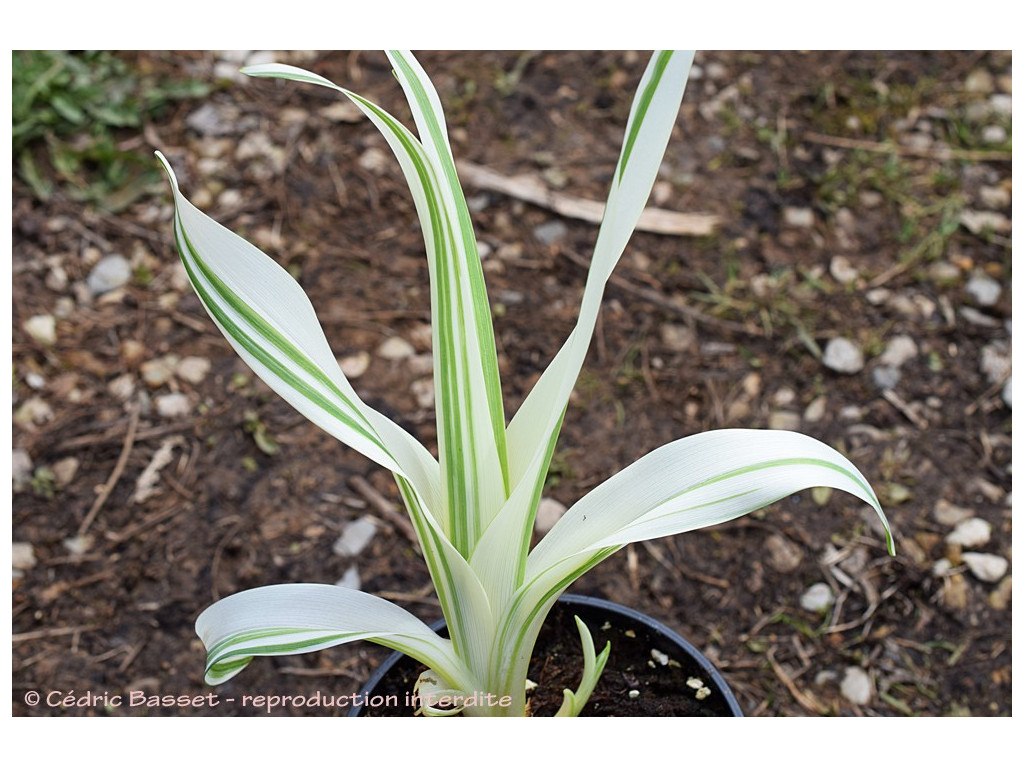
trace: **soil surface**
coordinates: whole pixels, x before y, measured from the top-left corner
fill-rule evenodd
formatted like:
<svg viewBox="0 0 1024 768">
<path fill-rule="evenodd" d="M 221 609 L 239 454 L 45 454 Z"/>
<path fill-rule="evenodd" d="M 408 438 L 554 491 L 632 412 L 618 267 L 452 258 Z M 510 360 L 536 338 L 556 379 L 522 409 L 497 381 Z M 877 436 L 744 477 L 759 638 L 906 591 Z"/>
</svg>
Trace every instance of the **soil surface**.
<svg viewBox="0 0 1024 768">
<path fill-rule="evenodd" d="M 715 676 L 709 662 L 662 626 L 642 616 L 639 620 L 627 609 L 606 610 L 605 605 L 568 595 L 551 609 L 538 637 L 527 678 L 533 683 L 528 695 L 527 712 L 532 716 L 554 716 L 563 704 L 563 690 L 578 690 L 584 659 L 575 617 L 579 617 L 589 627 L 597 654 L 610 649 L 605 669 L 579 715 L 588 717 L 736 717 L 738 704 L 720 675 Z M 418 704 L 407 696 L 427 667 L 404 654 L 386 662 L 379 670 L 380 680 L 372 680 L 361 693 L 360 705 L 353 713 L 366 717 L 397 717 L 414 715 Z M 439 626 L 439 630 L 447 637 L 447 629 Z"/>
<path fill-rule="evenodd" d="M 844 450 L 876 487 L 893 527 L 898 553 L 889 558 L 870 510 L 843 493 L 804 492 L 728 525 L 628 547 L 575 584 L 571 590 L 628 604 L 674 628 L 718 664 L 747 715 L 1011 715 L 1010 60 L 1009 53 L 703 53 L 688 91 L 651 202 L 656 208 L 717 217 L 710 235 L 636 233 L 606 291 L 601 320 L 566 417 L 545 496 L 568 506 L 610 475 L 669 440 L 724 427 L 788 428 L 805 432 Z M 215 690 L 203 684 L 204 651 L 192 628 L 199 612 L 218 598 L 252 587 L 286 582 L 344 582 L 393 600 L 430 622 L 441 616 L 427 573 L 404 524 L 392 476 L 308 423 L 255 378 L 232 352 L 185 281 L 172 241 L 170 196 L 164 184 L 117 214 L 55 194 L 44 203 L 13 180 L 13 713 L 20 715 L 343 715 L 336 710 L 252 698 L 355 693 L 389 651 L 361 642 L 309 655 L 258 660 Z M 436 432 L 430 398 L 428 273 L 411 197 L 381 137 L 325 89 L 242 79 L 175 108 L 123 140 L 125 148 L 168 155 L 190 200 L 279 259 L 302 283 L 360 395 L 434 448 Z M 627 52 L 420 53 L 445 105 L 454 155 L 508 178 L 527 175 L 560 195 L 603 202 L 645 55 Z M 573 326 L 597 226 L 466 182 L 495 322 L 507 416 L 513 414 Z M 281 54 L 274 57 L 321 73 L 408 119 L 404 101 L 382 53 Z M 211 81 L 239 63 L 214 54 L 132 54 L 132 66 Z M 87 283 L 99 263 L 115 254 L 131 263 L 129 278 L 101 295 Z M 355 555 L 335 544 L 362 517 L 375 523 L 373 538 Z"/>
</svg>

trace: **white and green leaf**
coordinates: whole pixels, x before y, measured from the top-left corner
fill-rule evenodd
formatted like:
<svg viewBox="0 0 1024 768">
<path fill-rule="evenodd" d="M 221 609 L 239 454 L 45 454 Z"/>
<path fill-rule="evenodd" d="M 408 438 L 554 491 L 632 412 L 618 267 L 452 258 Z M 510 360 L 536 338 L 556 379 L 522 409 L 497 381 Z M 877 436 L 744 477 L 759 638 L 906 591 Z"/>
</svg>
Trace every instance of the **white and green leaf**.
<svg viewBox="0 0 1024 768">
<path fill-rule="evenodd" d="M 405 92 L 426 154 L 436 171 L 437 191 L 446 218 L 445 236 L 433 255 L 432 322 L 439 448 L 442 474 L 450 479 L 448 502 L 463 512 L 468 524 L 466 553 L 473 551 L 478 539 L 506 499 L 509 488 L 506 452 L 505 421 L 493 329 L 478 249 L 470 216 L 455 168 L 440 100 L 429 78 L 412 55 L 401 51 L 388 51 L 396 75 Z"/>
<path fill-rule="evenodd" d="M 296 584 L 261 587 L 234 594 L 211 605 L 197 619 L 196 630 L 208 653 L 205 679 L 208 684 L 219 684 L 238 674 L 254 657 L 302 654 L 357 640 L 369 640 L 409 655 L 432 668 L 452 687 L 475 691 L 476 682 L 470 670 L 454 651 L 451 641 L 442 638 L 412 614 L 386 600 L 360 591 L 325 584 Z"/>
<path fill-rule="evenodd" d="M 677 116 L 694 53 L 658 51 L 653 55 L 637 90 L 591 264 L 577 325 L 518 411 L 508 427 L 508 463 L 513 490 L 505 506 L 480 542 L 471 560 L 492 593 L 493 604 L 500 607 L 522 581 L 536 506 L 559 433 L 566 406 L 591 342 L 605 286 L 647 202 Z M 500 562 L 510 556 L 517 557 L 515 563 Z M 498 568 L 500 573 L 486 572 Z"/>
<path fill-rule="evenodd" d="M 271 388 L 322 429 L 374 461 L 409 479 L 430 509 L 440 508 L 440 470 L 437 462 L 422 445 L 398 425 L 362 402 L 341 370 L 305 292 L 284 268 L 251 244 L 201 212 L 183 196 L 169 162 L 160 152 L 156 153 L 170 178 L 175 205 L 174 230 L 177 249 L 194 288 L 209 314 L 238 354 Z"/>
<path fill-rule="evenodd" d="M 315 74 L 289 65 L 271 64 L 249 67 L 242 71 L 252 76 L 288 79 L 327 87 L 342 93 L 364 112 L 381 132 L 397 158 L 412 192 L 424 237 L 431 283 L 432 329 L 436 405 L 442 484 L 442 508 L 449 511 L 443 525 L 455 547 L 466 557 L 473 550 L 480 533 L 504 501 L 507 487 L 505 432 L 492 327 L 480 263 L 468 210 L 454 170 L 437 94 L 411 54 L 390 53 L 420 131 L 428 138 L 424 144 L 387 112 L 358 95 Z"/>
<path fill-rule="evenodd" d="M 872 506 L 884 527 L 887 549 L 894 551 L 892 535 L 878 500 L 860 471 L 840 453 L 808 435 L 781 430 L 726 429 L 697 434 L 662 446 L 607 480 L 571 507 L 528 557 L 527 580 L 531 580 L 552 569 L 565 570 L 560 564 L 633 542 L 681 533 L 721 523 L 757 510 L 801 490 L 822 486 L 846 491 Z"/>
<path fill-rule="evenodd" d="M 822 486 L 844 490 L 872 506 L 881 522 L 890 554 L 895 552 L 892 534 L 878 500 L 860 471 L 845 457 L 820 441 L 799 433 L 776 430 L 729 429 L 697 434 L 660 447 L 598 486 L 570 508 L 528 556 L 525 582 L 510 602 L 497 628 L 496 645 L 492 658 L 508 665 L 500 680 L 523 674 L 523 648 L 531 648 L 538 629 L 535 606 L 551 602 L 581 575 L 629 543 L 703 528 L 740 517 L 802 490 Z"/>
<path fill-rule="evenodd" d="M 584 667 L 580 685 L 575 692 L 569 689 L 563 690 L 563 703 L 555 716 L 575 717 L 579 715 L 589 699 L 603 671 L 609 657 L 611 649 L 610 642 L 606 644 L 600 655 L 596 654 L 593 639 L 588 627 L 579 617 L 574 616 L 581 641 L 584 659 Z"/>
</svg>

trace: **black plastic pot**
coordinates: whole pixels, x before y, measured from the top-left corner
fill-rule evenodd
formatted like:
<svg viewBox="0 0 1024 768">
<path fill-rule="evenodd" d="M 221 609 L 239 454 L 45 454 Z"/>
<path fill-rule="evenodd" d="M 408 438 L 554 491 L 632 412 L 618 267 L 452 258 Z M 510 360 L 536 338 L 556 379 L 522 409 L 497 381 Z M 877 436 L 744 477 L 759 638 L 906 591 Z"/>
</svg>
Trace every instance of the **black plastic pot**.
<svg viewBox="0 0 1024 768">
<path fill-rule="evenodd" d="M 633 609 L 599 598 L 564 594 L 552 609 L 538 639 L 528 677 L 539 685 L 530 702 L 531 715 L 553 715 L 561 703 L 563 688 L 576 689 L 582 667 L 579 638 L 573 618 L 577 614 L 591 630 L 598 652 L 610 641 L 612 650 L 603 674 L 582 716 L 743 716 L 737 700 L 717 668 L 689 642 L 664 625 Z M 359 700 L 371 703 L 351 707 L 347 716 L 412 716 L 413 708 L 404 703 L 423 667 L 418 661 L 395 652 L 379 667 L 360 692 Z M 431 627 L 443 634 L 446 628 L 442 619 Z"/>
</svg>

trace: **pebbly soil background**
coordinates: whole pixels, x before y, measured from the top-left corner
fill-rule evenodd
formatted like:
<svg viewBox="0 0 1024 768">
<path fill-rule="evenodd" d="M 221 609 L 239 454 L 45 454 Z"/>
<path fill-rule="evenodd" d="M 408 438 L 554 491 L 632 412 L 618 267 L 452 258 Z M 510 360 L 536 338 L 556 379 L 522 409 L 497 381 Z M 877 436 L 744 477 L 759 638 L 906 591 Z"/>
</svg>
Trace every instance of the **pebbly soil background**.
<svg viewBox="0 0 1024 768">
<path fill-rule="evenodd" d="M 608 288 L 600 323 L 552 464 L 542 517 L 549 519 L 619 469 L 671 439 L 724 426 L 798 429 L 842 449 L 878 491 L 895 531 L 898 555 L 890 559 L 869 509 L 842 493 L 805 492 L 728 525 L 630 547 L 582 579 L 573 589 L 640 608 L 681 632 L 718 663 L 748 715 L 1011 715 L 1011 57 L 999 52 L 702 53 L 650 204 L 663 209 L 705 215 L 706 234 L 635 234 Z M 342 582 L 390 598 L 430 621 L 439 607 L 401 514 L 391 475 L 317 430 L 261 384 L 226 345 L 187 284 L 172 245 L 170 197 L 150 152 L 160 148 L 174 164 L 184 191 L 200 208 L 278 258 L 308 291 L 339 359 L 363 398 L 434 446 L 427 271 L 412 204 L 396 164 L 375 129 L 324 89 L 234 77 L 240 63 L 270 59 L 266 52 L 149 53 L 118 57 L 130 83 L 196 82 L 214 86 L 202 99 L 176 93 L 131 127 L 111 127 L 113 157 L 136 157 L 135 169 L 113 185 L 95 181 L 104 158 L 90 157 L 71 170 L 52 150 L 59 120 L 21 150 L 31 158 L 13 178 L 13 713 L 20 715 L 259 715 L 259 708 L 58 703 L 67 694 L 203 695 L 203 652 L 192 625 L 206 604 L 241 589 L 281 582 Z M 464 179 L 484 260 L 508 414 L 513 412 L 573 326 L 597 226 L 515 198 L 524 177 L 557 195 L 603 202 L 645 55 L 625 52 L 421 53 L 446 108 L 454 155 L 515 183 L 511 195 Z M 387 651 L 358 642 L 316 654 L 259 660 L 217 692 L 223 697 L 354 693 Z M 280 53 L 271 57 L 313 69 L 407 118 L 400 91 L 381 53 Z M 95 115 L 63 139 L 74 148 L 95 139 Z M 273 714 L 338 715 L 340 711 L 282 706 Z"/>
</svg>

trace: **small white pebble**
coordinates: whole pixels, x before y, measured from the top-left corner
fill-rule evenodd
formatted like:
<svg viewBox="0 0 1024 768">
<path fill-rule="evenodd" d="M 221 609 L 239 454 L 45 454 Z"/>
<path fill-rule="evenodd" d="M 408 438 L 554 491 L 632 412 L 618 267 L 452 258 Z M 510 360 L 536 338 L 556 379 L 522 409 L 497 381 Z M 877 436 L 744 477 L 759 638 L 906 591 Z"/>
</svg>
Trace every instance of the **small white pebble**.
<svg viewBox="0 0 1024 768">
<path fill-rule="evenodd" d="M 174 370 L 176 375 L 183 380 L 193 384 L 197 384 L 203 381 L 210 370 L 211 364 L 209 360 L 205 358 L 193 356 L 187 356 L 178 362 Z"/>
<path fill-rule="evenodd" d="M 852 265 L 847 257 L 843 256 L 834 256 L 830 262 L 829 271 L 833 278 L 843 284 L 848 284 L 852 283 L 858 279 L 860 275 L 858 270 Z"/>
<path fill-rule="evenodd" d="M 191 404 L 187 395 L 183 393 L 169 393 L 158 396 L 153 400 L 158 414 L 165 418 L 177 418 L 188 416 L 191 412 Z"/>
<path fill-rule="evenodd" d="M 172 378 L 175 368 L 179 362 L 179 358 L 175 355 L 171 354 L 143 362 L 140 366 L 140 371 L 143 381 L 150 387 L 157 388 L 165 384 Z"/>
<path fill-rule="evenodd" d="M 640 694 L 639 690 L 634 689 L 630 689 L 632 690 L 629 690 L 628 695 L 630 699 L 635 699 L 639 698 Z"/>
<path fill-rule="evenodd" d="M 824 396 L 819 396 L 810 403 L 805 410 L 802 418 L 809 423 L 815 423 L 820 421 L 825 417 L 827 406 L 827 398 Z"/>
<path fill-rule="evenodd" d="M 827 610 L 835 601 L 835 598 L 830 587 L 823 582 L 819 582 L 810 586 L 801 596 L 799 601 L 802 608 L 815 613 Z"/>
<path fill-rule="evenodd" d="M 995 305 L 998 301 L 1002 290 L 1000 283 L 991 277 L 983 273 L 979 273 L 972 276 L 965 285 L 965 289 L 975 303 L 981 306 L 986 307 Z"/>
<path fill-rule="evenodd" d="M 369 367 L 371 360 L 369 353 L 364 350 L 343 358 L 339 360 L 339 365 L 342 371 L 349 380 L 355 379 L 363 375 Z"/>
<path fill-rule="evenodd" d="M 871 701 L 874 691 L 873 683 L 868 673 L 860 667 L 851 666 L 846 669 L 840 688 L 842 695 L 850 702 L 859 705 L 867 705 Z"/>
<path fill-rule="evenodd" d="M 992 583 L 999 581 L 1007 572 L 1009 563 L 1006 558 L 994 554 L 970 552 L 966 552 L 961 556 L 964 562 L 975 577 L 982 581 Z"/>
<path fill-rule="evenodd" d="M 916 343 L 910 336 L 900 335 L 892 338 L 888 343 L 885 350 L 879 358 L 879 362 L 886 365 L 898 368 L 915 357 L 918 353 L 918 348 Z"/>
<path fill-rule="evenodd" d="M 14 542 L 12 545 L 12 568 L 24 571 L 31 568 L 36 565 L 37 560 L 34 554 L 34 549 L 31 543 L 21 542 Z"/>
<path fill-rule="evenodd" d="M 430 409 L 435 407 L 435 392 L 433 378 L 424 378 L 416 380 L 412 383 L 410 389 L 419 407 L 423 409 Z"/>
<path fill-rule="evenodd" d="M 14 413 L 13 420 L 18 424 L 25 427 L 31 427 L 31 425 L 39 425 L 50 421 L 55 415 L 53 409 L 46 401 L 39 397 L 31 397 L 24 401 Z"/>
<path fill-rule="evenodd" d="M 349 589 L 358 590 L 361 586 L 361 578 L 358 569 L 356 565 L 351 565 L 344 573 L 341 579 L 336 582 L 336 586 L 344 587 Z"/>
<path fill-rule="evenodd" d="M 341 535 L 336 541 L 333 546 L 334 553 L 341 556 L 354 556 L 359 554 L 369 543 L 375 535 L 377 527 L 375 522 L 370 517 L 363 517 L 346 524 Z"/>
<path fill-rule="evenodd" d="M 667 665 L 669 661 L 668 655 L 656 649 L 651 649 L 651 655 L 654 660 L 663 666 Z"/>
<path fill-rule="evenodd" d="M 543 498 L 539 504 L 535 520 L 535 530 L 541 535 L 545 534 L 552 529 L 565 513 L 567 508 L 558 501 L 552 498 Z"/>
<path fill-rule="evenodd" d="M 118 254 L 112 254 L 99 261 L 93 268 L 87 278 L 87 286 L 93 296 L 98 296 L 124 286 L 131 280 L 132 270 L 130 262 L 124 257 Z"/>
<path fill-rule="evenodd" d="M 63 544 L 66 550 L 74 556 L 79 556 L 83 555 L 89 551 L 93 544 L 93 538 L 88 535 L 83 536 L 77 536 L 64 539 Z"/>
<path fill-rule="evenodd" d="M 695 690 L 697 690 L 704 687 L 704 683 L 700 678 L 694 677 L 689 677 L 686 682 L 687 686 Z"/>
<path fill-rule="evenodd" d="M 785 225 L 797 228 L 811 228 L 814 224 L 814 213 L 811 208 L 789 207 L 783 208 L 783 220 Z"/>
<path fill-rule="evenodd" d="M 33 463 L 28 453 L 23 449 L 15 449 L 12 453 L 12 475 L 13 481 L 16 485 L 29 482 L 31 480 L 33 468 Z"/>
<path fill-rule="evenodd" d="M 53 463 L 52 469 L 58 486 L 63 487 L 69 486 L 72 482 L 80 466 L 80 460 L 74 456 L 68 456 Z"/>
<path fill-rule="evenodd" d="M 943 525 L 954 526 L 974 516 L 973 510 L 954 505 L 944 499 L 940 499 L 935 505 L 933 509 L 932 515 L 936 521 Z"/>
<path fill-rule="evenodd" d="M 828 368 L 840 373 L 851 374 L 859 372 L 863 368 L 864 362 L 863 353 L 859 347 L 851 341 L 841 337 L 830 339 L 826 346 L 822 360 L 823 364 Z"/>
<path fill-rule="evenodd" d="M 35 341 L 46 346 L 52 346 L 57 342 L 56 327 L 56 321 L 53 315 L 36 315 L 26 320 L 23 324 L 23 328 Z"/>
<path fill-rule="evenodd" d="M 984 546 L 990 540 L 992 528 L 991 524 L 982 518 L 972 517 L 958 523 L 952 532 L 945 537 L 948 544 L 971 548 Z"/>
<path fill-rule="evenodd" d="M 387 339 L 378 347 L 377 354 L 384 359 L 393 360 L 399 360 L 411 357 L 415 354 L 415 350 L 412 344 L 406 340 L 398 336 L 394 336 Z"/>
</svg>

